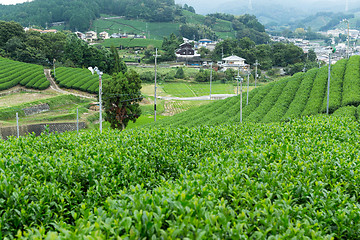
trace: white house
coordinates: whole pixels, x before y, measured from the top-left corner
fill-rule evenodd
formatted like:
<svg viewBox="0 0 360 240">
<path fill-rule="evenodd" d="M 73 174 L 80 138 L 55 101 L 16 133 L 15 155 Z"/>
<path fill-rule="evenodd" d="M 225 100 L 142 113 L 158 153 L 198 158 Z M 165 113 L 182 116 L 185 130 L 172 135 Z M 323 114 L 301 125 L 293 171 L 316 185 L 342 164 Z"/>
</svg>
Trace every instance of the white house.
<svg viewBox="0 0 360 240">
<path fill-rule="evenodd" d="M 222 59 L 222 63 L 221 66 L 223 71 L 227 71 L 225 70 L 230 69 L 236 70 L 240 68 L 240 70 L 244 71 L 248 69 L 249 65 L 245 63 L 246 59 L 236 56 L 233 55 Z"/>
<path fill-rule="evenodd" d="M 86 39 L 87 41 L 91 42 L 97 39 L 97 33 L 93 31 L 90 31 L 85 33 Z"/>
<path fill-rule="evenodd" d="M 99 33 L 99 38 L 105 39 L 109 39 L 110 38 L 109 33 L 108 33 L 104 31 L 104 32 Z"/>
<path fill-rule="evenodd" d="M 85 40 L 86 37 L 85 34 L 77 31 L 78 32 L 74 32 L 79 39 L 84 40 Z"/>
</svg>

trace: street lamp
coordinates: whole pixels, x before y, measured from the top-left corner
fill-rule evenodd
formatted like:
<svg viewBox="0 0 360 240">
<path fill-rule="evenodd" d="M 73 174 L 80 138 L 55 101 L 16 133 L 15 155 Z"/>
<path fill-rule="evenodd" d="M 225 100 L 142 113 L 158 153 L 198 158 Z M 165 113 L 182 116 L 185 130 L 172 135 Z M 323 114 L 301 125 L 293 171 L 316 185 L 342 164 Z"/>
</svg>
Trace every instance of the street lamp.
<svg viewBox="0 0 360 240">
<path fill-rule="evenodd" d="M 234 79 L 236 79 L 239 84 L 240 82 L 240 123 L 242 123 L 242 88 L 243 78 L 239 75 Z"/>
<path fill-rule="evenodd" d="M 99 117 L 100 129 L 100 133 L 102 133 L 102 78 L 103 72 L 101 72 L 96 66 L 95 68 L 89 67 L 88 69 L 90 70 L 93 75 L 96 72 L 99 76 L 99 110 L 100 114 Z"/>
</svg>

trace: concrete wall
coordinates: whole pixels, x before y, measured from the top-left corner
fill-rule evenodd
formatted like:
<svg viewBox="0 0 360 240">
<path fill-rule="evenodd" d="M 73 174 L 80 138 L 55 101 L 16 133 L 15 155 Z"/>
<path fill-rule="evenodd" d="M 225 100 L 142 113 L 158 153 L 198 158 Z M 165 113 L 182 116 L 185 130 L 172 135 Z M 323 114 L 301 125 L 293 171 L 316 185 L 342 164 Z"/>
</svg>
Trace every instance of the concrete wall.
<svg viewBox="0 0 360 240">
<path fill-rule="evenodd" d="M 37 137 L 38 136 L 43 132 L 45 132 L 46 128 L 46 126 L 49 126 L 49 132 L 52 133 L 56 132 L 60 133 L 68 131 L 76 131 L 76 123 L 50 123 L 48 124 L 39 124 L 27 125 L 19 126 L 19 130 L 20 136 L 24 136 L 30 133 L 35 133 Z M 0 136 L 1 138 L 6 140 L 10 136 L 17 136 L 17 131 L 16 126 L 12 127 L 8 127 L 0 128 Z M 79 129 L 83 129 L 87 127 L 86 126 L 85 122 L 79 122 Z"/>
<path fill-rule="evenodd" d="M 41 104 L 27 108 L 24 108 L 23 110 L 25 114 L 25 116 L 28 116 L 36 114 L 47 111 L 51 110 L 50 109 L 50 108 L 48 104 Z"/>
</svg>

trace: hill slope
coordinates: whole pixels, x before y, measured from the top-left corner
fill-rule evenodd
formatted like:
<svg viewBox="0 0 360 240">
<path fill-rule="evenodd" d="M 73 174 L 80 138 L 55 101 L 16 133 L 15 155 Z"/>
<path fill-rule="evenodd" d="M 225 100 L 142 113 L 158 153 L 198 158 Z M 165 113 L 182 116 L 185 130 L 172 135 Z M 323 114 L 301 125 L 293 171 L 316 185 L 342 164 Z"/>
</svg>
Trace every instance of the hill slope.
<svg viewBox="0 0 360 240">
<path fill-rule="evenodd" d="M 269 122 L 284 121 L 302 116 L 313 115 L 326 112 L 327 94 L 327 65 L 319 69 L 312 69 L 305 73 L 299 73 L 291 77 L 285 78 L 279 81 L 271 83 L 265 86 L 257 88 L 249 93 L 249 105 L 246 104 L 246 94 L 243 95 L 243 120 L 247 122 Z M 329 110 L 331 114 L 338 109 L 345 106 L 358 106 L 360 103 L 360 56 L 353 56 L 348 60 L 344 59 L 337 62 L 332 68 L 332 73 L 330 89 L 330 97 Z M 240 101 L 239 96 L 230 98 L 187 111 L 156 123 L 161 126 L 195 126 L 201 124 L 215 125 L 223 123 L 228 123 L 239 122 L 240 118 Z"/>
</svg>

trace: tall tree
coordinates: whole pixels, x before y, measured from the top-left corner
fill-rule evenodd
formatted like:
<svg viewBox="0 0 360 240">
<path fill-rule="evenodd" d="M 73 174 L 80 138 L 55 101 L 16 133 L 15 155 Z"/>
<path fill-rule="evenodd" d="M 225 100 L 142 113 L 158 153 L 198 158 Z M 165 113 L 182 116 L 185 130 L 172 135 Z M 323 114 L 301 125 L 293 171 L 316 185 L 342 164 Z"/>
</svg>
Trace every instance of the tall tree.
<svg viewBox="0 0 360 240">
<path fill-rule="evenodd" d="M 142 101 L 141 88 L 141 81 L 139 75 L 135 71 L 131 70 L 129 72 L 125 73 L 120 72 L 120 73 L 113 75 L 112 79 L 104 80 L 103 89 L 104 101 L 104 107 L 106 115 L 105 120 L 109 122 L 113 128 L 124 130 L 130 121 L 136 122 L 137 118 L 139 118 L 141 114 L 140 104 L 138 103 Z"/>
</svg>

